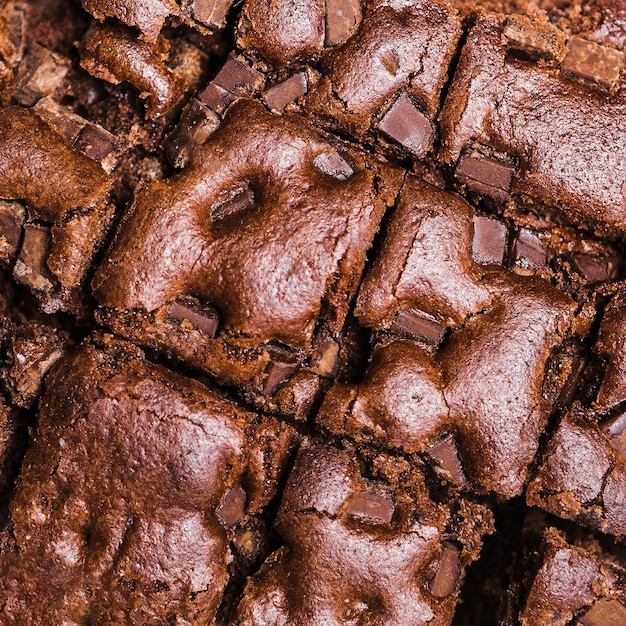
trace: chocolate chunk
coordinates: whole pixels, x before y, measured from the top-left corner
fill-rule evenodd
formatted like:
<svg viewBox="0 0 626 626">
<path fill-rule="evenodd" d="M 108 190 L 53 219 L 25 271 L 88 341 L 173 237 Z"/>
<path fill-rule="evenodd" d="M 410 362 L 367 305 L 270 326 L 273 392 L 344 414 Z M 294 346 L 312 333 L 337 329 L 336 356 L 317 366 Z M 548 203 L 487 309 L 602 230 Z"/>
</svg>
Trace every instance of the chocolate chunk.
<svg viewBox="0 0 626 626">
<path fill-rule="evenodd" d="M 234 194 L 225 201 L 219 202 L 212 206 L 210 212 L 211 221 L 218 221 L 228 216 L 233 214 L 255 206 L 255 197 L 253 192 L 248 186 L 243 189 L 237 190 Z"/>
<path fill-rule="evenodd" d="M 619 82 L 621 66 L 623 62 L 623 53 L 619 51 L 579 37 L 572 37 L 568 44 L 566 55 L 560 66 L 562 72 L 571 77 L 600 87 L 609 90 L 613 89 Z"/>
<path fill-rule="evenodd" d="M 11 263 L 15 257 L 20 244 L 22 233 L 22 229 L 25 219 L 25 211 L 23 206 L 19 203 L 0 200 L 0 261 L 7 263 Z"/>
<path fill-rule="evenodd" d="M 52 290 L 53 277 L 47 266 L 47 261 L 51 240 L 50 228 L 41 225 L 28 223 L 24 227 L 23 240 L 19 255 L 13 270 L 13 277 L 17 282 L 27 285 L 35 290 L 47 292 Z"/>
<path fill-rule="evenodd" d="M 624 626 L 626 623 L 626 607 L 618 601 L 613 599 L 601 599 L 596 602 L 592 608 L 578 618 L 578 623 L 582 626 Z"/>
<path fill-rule="evenodd" d="M 466 478 L 459 456 L 458 449 L 454 435 L 448 433 L 435 443 L 428 448 L 428 453 L 436 465 L 435 471 L 439 474 L 443 474 L 447 479 L 456 485 L 462 485 L 466 482 Z"/>
<path fill-rule="evenodd" d="M 273 111 L 278 113 L 282 113 L 288 105 L 295 102 L 300 98 L 306 95 L 308 90 L 308 80 L 306 72 L 302 71 L 295 74 L 267 90 L 263 95 L 263 99 L 266 105 Z"/>
<path fill-rule="evenodd" d="M 622 413 L 601 425 L 601 432 L 606 436 L 614 450 L 615 450 L 626 459 L 626 413 Z"/>
<path fill-rule="evenodd" d="M 450 543 L 445 543 L 442 548 L 442 552 L 437 572 L 431 581 L 429 586 L 430 592 L 434 597 L 443 598 L 447 597 L 456 591 L 462 571 L 460 559 L 459 550 L 456 546 Z"/>
<path fill-rule="evenodd" d="M 115 150 L 116 142 L 114 135 L 104 129 L 94 124 L 86 124 L 78 136 L 74 145 L 78 149 L 91 159 L 100 162 L 104 161 Z"/>
<path fill-rule="evenodd" d="M 219 114 L 223 113 L 230 105 L 239 98 L 227 90 L 211 82 L 202 90 L 197 94 L 200 101 Z"/>
<path fill-rule="evenodd" d="M 558 29 L 548 23 L 541 23 L 523 15 L 512 15 L 506 18 L 503 30 L 503 34 L 510 50 L 520 53 L 523 58 L 530 60 L 542 59 L 549 62 L 553 62 L 560 57 L 563 41 L 563 37 Z"/>
<path fill-rule="evenodd" d="M 531 275 L 534 271 L 547 267 L 547 251 L 545 246 L 538 236 L 532 232 L 522 228 L 516 234 L 513 242 L 512 251 L 512 258 L 513 270 L 517 273 L 523 275 Z"/>
<path fill-rule="evenodd" d="M 71 66 L 71 62 L 60 55 L 37 44 L 33 44 L 29 53 L 19 66 L 19 70 L 16 78 L 14 98 L 20 105 L 31 106 L 44 96 L 53 94 L 63 86 L 65 78 Z"/>
<path fill-rule="evenodd" d="M 270 353 L 270 359 L 264 371 L 265 377 L 263 383 L 263 392 L 269 396 L 273 395 L 278 389 L 297 369 L 299 364 L 295 357 L 283 351 L 276 351 L 272 350 Z"/>
<path fill-rule="evenodd" d="M 464 155 L 460 159 L 457 165 L 455 173 L 459 180 L 467 184 L 469 188 L 478 192 L 498 198 L 507 197 L 510 190 L 514 168 L 510 164 L 501 162 L 493 159 L 468 155 Z"/>
<path fill-rule="evenodd" d="M 578 353 L 570 356 L 567 363 L 562 365 L 570 371 L 562 386 L 558 397 L 557 404 L 561 407 L 569 407 L 575 398 L 579 390 L 581 380 L 587 364 L 582 355 Z"/>
<path fill-rule="evenodd" d="M 187 321 L 192 325 L 194 329 L 199 331 L 208 337 L 215 337 L 219 326 L 219 315 L 215 308 L 208 305 L 199 303 L 196 299 L 183 297 L 180 297 L 169 305 L 166 315 L 166 320 L 180 322 Z"/>
<path fill-rule="evenodd" d="M 591 284 L 606 281 L 614 280 L 617 276 L 619 268 L 619 256 L 615 253 L 608 252 L 605 254 L 595 254 L 577 253 L 572 255 L 571 260 L 574 269 L 583 276 L 586 281 Z"/>
<path fill-rule="evenodd" d="M 413 156 L 421 157 L 430 150 L 434 136 L 434 130 L 430 121 L 417 107 L 407 95 L 403 94 L 396 101 L 382 119 L 379 125 L 380 131 L 406 148 Z"/>
<path fill-rule="evenodd" d="M 220 121 L 214 111 L 194 97 L 186 106 L 182 113 L 180 121 L 177 127 L 167 138 L 164 145 L 165 152 L 168 159 L 175 167 L 184 167 L 189 163 L 194 145 L 201 145 L 219 127 Z"/>
<path fill-rule="evenodd" d="M 342 362 L 339 357 L 340 347 L 336 341 L 330 340 L 326 340 L 321 343 L 318 348 L 312 359 L 311 371 L 321 376 L 328 377 L 334 377 L 337 373 Z"/>
<path fill-rule="evenodd" d="M 441 341 L 445 333 L 445 327 L 425 313 L 401 308 L 397 312 L 391 324 L 390 330 L 396 334 L 413 339 L 420 340 L 433 345 L 438 345 Z"/>
<path fill-rule="evenodd" d="M 476 216 L 474 220 L 474 230 L 472 246 L 472 258 L 478 263 L 503 265 L 505 259 L 508 246 L 508 230 L 505 224 L 498 219 L 485 216 Z"/>
<path fill-rule="evenodd" d="M 336 46 L 346 41 L 357 29 L 361 20 L 361 6 L 359 0 L 326 0 L 325 4 L 326 10 L 325 21 L 326 25 L 325 34 L 325 46 Z"/>
<path fill-rule="evenodd" d="M 246 493 L 240 485 L 235 485 L 227 492 L 220 507 L 216 510 L 218 518 L 223 525 L 227 527 L 233 527 L 241 520 L 245 513 L 247 498 Z"/>
<path fill-rule="evenodd" d="M 350 498 L 346 508 L 346 514 L 360 521 L 375 524 L 390 524 L 395 510 L 395 506 L 390 496 L 370 491 L 365 491 L 356 494 Z"/>
<path fill-rule="evenodd" d="M 213 80 L 212 83 L 224 89 L 237 96 L 250 96 L 263 87 L 264 78 L 263 74 L 255 70 L 244 62 L 231 55 Z"/>
<path fill-rule="evenodd" d="M 348 162 L 336 151 L 323 153 L 315 157 L 313 163 L 318 170 L 341 181 L 349 179 L 354 173 L 354 171 Z"/>
<path fill-rule="evenodd" d="M 43 120 L 58 130 L 67 140 L 70 144 L 74 143 L 87 122 L 84 118 L 74 113 L 69 109 L 57 103 L 53 98 L 48 96 L 40 99 L 33 108 Z"/>
<path fill-rule="evenodd" d="M 188 0 L 193 16 L 197 21 L 211 28 L 216 29 L 223 27 L 229 10 L 234 0 L 192 0 Z"/>
</svg>

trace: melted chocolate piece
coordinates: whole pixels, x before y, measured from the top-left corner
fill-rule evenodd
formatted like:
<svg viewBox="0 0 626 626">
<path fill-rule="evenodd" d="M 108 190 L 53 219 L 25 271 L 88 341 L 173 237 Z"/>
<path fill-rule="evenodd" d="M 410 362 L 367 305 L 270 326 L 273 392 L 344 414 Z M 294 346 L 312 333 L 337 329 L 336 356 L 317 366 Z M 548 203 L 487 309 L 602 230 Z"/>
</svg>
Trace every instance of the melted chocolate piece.
<svg viewBox="0 0 626 626">
<path fill-rule="evenodd" d="M 299 363 L 296 358 L 290 355 L 277 352 L 271 352 L 269 361 L 265 369 L 265 375 L 263 383 L 263 392 L 267 395 L 271 396 L 275 394 L 278 389 L 295 371 L 298 367 Z"/>
<path fill-rule="evenodd" d="M 430 593 L 435 597 L 440 598 L 444 598 L 449 596 L 455 592 L 459 583 L 462 572 L 462 567 L 459 554 L 459 550 L 454 544 L 448 543 L 444 543 L 442 547 L 442 552 L 441 557 L 436 574 L 430 582 L 429 587 Z"/>
<path fill-rule="evenodd" d="M 580 273 L 589 284 L 594 284 L 600 282 L 615 280 L 618 274 L 620 266 L 620 256 L 615 252 L 607 251 L 607 254 L 596 254 L 576 253 L 572 254 L 571 259 L 573 267 L 578 273 Z"/>
<path fill-rule="evenodd" d="M 25 211 L 23 205 L 17 202 L 11 202 L 0 200 L 0 260 L 6 264 L 10 263 L 14 260 L 21 242 L 23 225 L 25 221 Z"/>
<path fill-rule="evenodd" d="M 568 44 L 566 55 L 560 66 L 562 72 L 571 77 L 608 90 L 615 88 L 619 80 L 621 68 L 624 60 L 622 52 L 579 37 L 572 37 Z"/>
<path fill-rule="evenodd" d="M 430 446 L 427 451 L 429 455 L 435 463 L 435 469 L 436 473 L 442 475 L 454 484 L 458 486 L 465 484 L 467 480 L 459 456 L 458 448 L 454 434 L 448 433 Z"/>
<path fill-rule="evenodd" d="M 247 500 L 246 493 L 240 485 L 234 485 L 225 495 L 222 503 L 216 512 L 219 520 L 225 527 L 234 527 L 244 517 Z"/>
<path fill-rule="evenodd" d="M 442 340 L 447 329 L 437 321 L 427 314 L 417 311 L 409 310 L 401 308 L 397 312 L 389 329 L 394 333 L 404 337 L 420 340 L 432 345 L 438 345 Z"/>
<path fill-rule="evenodd" d="M 622 456 L 626 459 L 626 413 L 622 413 L 612 418 L 609 421 L 602 424 L 602 432 L 607 438 L 612 447 Z"/>
<path fill-rule="evenodd" d="M 626 608 L 620 601 L 613 599 L 603 599 L 598 601 L 587 611 L 578 618 L 578 623 L 582 626 L 623 626 L 626 622 Z"/>
<path fill-rule="evenodd" d="M 219 324 L 219 315 L 215 308 L 205 304 L 200 303 L 194 299 L 181 297 L 169 305 L 166 315 L 166 320 L 180 322 L 188 322 L 192 327 L 201 332 L 208 337 L 216 337 Z"/>
<path fill-rule="evenodd" d="M 354 171 L 348 162 L 347 162 L 337 151 L 323 153 L 314 158 L 313 163 L 316 168 L 320 171 L 341 181 L 349 179 L 354 173 Z"/>
<path fill-rule="evenodd" d="M 357 29 L 360 24 L 362 16 L 362 10 L 360 0 L 325 0 L 325 45 L 331 47 L 339 45 L 345 42 Z"/>
<path fill-rule="evenodd" d="M 216 222 L 233 214 L 238 213 L 251 208 L 255 207 L 255 199 L 254 192 L 248 187 L 237 191 L 225 201 L 221 201 L 213 205 L 210 210 L 210 216 L 212 221 Z"/>
<path fill-rule="evenodd" d="M 499 198 L 508 196 L 511 186 L 512 177 L 515 170 L 510 164 L 484 157 L 478 157 L 469 155 L 465 155 L 460 158 L 455 171 L 456 176 L 472 190 Z"/>
<path fill-rule="evenodd" d="M 474 220 L 474 234 L 472 244 L 472 256 L 475 262 L 483 264 L 490 264 L 503 265 L 507 255 L 508 245 L 508 230 L 506 225 L 500 220 L 495 218 L 484 216 L 477 216 Z"/>
<path fill-rule="evenodd" d="M 263 95 L 263 101 L 273 112 L 282 113 L 288 105 L 294 103 L 300 98 L 306 95 L 308 91 L 308 79 L 305 71 L 296 73 L 285 80 L 267 90 Z"/>
<path fill-rule="evenodd" d="M 393 501 L 389 496 L 369 491 L 365 491 L 353 495 L 348 502 L 345 511 L 347 515 L 365 523 L 378 524 L 390 524 L 392 520 L 395 509 Z"/>
<path fill-rule="evenodd" d="M 409 96 L 402 94 L 380 121 L 378 128 L 387 136 L 399 143 L 410 152 L 413 157 L 422 157 L 431 149 L 434 136 L 434 129 L 429 119 L 416 106 Z"/>
</svg>

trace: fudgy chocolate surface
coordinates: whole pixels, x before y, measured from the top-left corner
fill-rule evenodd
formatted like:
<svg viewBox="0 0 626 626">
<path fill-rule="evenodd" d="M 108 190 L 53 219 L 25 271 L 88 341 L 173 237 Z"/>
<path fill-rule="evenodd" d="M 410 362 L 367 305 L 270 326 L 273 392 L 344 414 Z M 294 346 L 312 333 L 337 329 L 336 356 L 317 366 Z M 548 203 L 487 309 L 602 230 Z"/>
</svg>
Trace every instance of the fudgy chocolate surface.
<svg viewBox="0 0 626 626">
<path fill-rule="evenodd" d="M 396 626 L 620 625 L 625 622 L 626 384 L 624 194 L 626 176 L 623 87 L 626 10 L 617 0 L 489 0 L 482 2 L 431 0 L 180 0 L 9 0 L 0 6 L 0 619 L 1 624 L 156 624 Z"/>
</svg>

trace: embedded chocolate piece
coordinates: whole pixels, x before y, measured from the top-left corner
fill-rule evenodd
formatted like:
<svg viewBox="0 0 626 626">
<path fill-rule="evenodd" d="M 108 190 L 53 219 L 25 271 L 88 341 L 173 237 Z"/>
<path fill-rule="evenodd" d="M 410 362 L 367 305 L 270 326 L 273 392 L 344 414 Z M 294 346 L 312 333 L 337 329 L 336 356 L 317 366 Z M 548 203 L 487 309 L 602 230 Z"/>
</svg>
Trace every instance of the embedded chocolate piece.
<svg viewBox="0 0 626 626">
<path fill-rule="evenodd" d="M 288 105 L 294 103 L 300 98 L 306 95 L 308 91 L 308 79 L 305 71 L 296 73 L 285 80 L 277 84 L 263 93 L 263 101 L 273 112 L 282 113 Z"/>
<path fill-rule="evenodd" d="M 434 129 L 430 121 L 415 105 L 407 95 L 403 94 L 396 101 L 382 119 L 378 127 L 383 133 L 403 146 L 415 157 L 421 157 L 430 150 L 434 136 Z"/>
<path fill-rule="evenodd" d="M 394 504 L 390 496 L 368 491 L 355 494 L 348 502 L 345 511 L 347 515 L 365 522 L 375 524 L 390 524 L 395 510 Z"/>
<path fill-rule="evenodd" d="M 221 114 L 234 102 L 238 99 L 237 96 L 212 82 L 198 93 L 198 99 L 216 113 Z"/>
<path fill-rule="evenodd" d="M 598 86 L 604 89 L 610 90 L 616 87 L 620 77 L 620 73 L 623 62 L 623 52 L 577 37 L 572 37 L 568 43 L 567 53 L 560 66 L 562 72 L 569 76 Z"/>
<path fill-rule="evenodd" d="M 23 229 L 23 237 L 19 255 L 13 270 L 13 276 L 16 281 L 26 285 L 36 291 L 50 292 L 53 287 L 53 277 L 47 265 L 47 261 L 50 250 L 51 237 L 49 228 L 42 225 L 27 223 Z"/>
<path fill-rule="evenodd" d="M 23 205 L 18 202 L 9 202 L 0 199 L 0 261 L 6 264 L 10 263 L 15 259 L 22 237 L 22 231 L 25 220 L 25 211 Z"/>
<path fill-rule="evenodd" d="M 394 333 L 404 337 L 420 340 L 432 345 L 438 345 L 442 340 L 446 332 L 446 328 L 430 316 L 422 312 L 404 309 L 400 308 L 397 312 L 391 324 L 390 329 Z"/>
<path fill-rule="evenodd" d="M 458 586 L 466 566 L 477 557 L 481 542 L 481 534 L 488 530 L 490 523 L 486 509 L 463 501 L 459 502 L 464 522 L 457 523 L 448 505 L 433 503 L 424 490 L 422 475 L 416 467 L 407 469 L 402 478 L 393 476 L 394 459 L 382 456 L 366 467 L 373 474 L 367 478 L 354 457 L 354 451 L 345 451 L 315 442 L 305 442 L 299 452 L 285 489 L 275 525 L 285 545 L 269 557 L 255 576 L 249 579 L 239 604 L 237 624 L 241 626 L 264 626 L 281 623 L 308 626 L 330 623 L 417 625 L 450 623 L 458 597 Z M 392 494 L 397 504 L 395 514 Z"/>
<path fill-rule="evenodd" d="M 626 459 L 626 413 L 622 413 L 611 419 L 601 425 L 603 434 L 606 436 L 609 442 L 616 452 Z"/>
<path fill-rule="evenodd" d="M 87 124 L 80 132 L 75 143 L 76 148 L 95 161 L 103 162 L 115 149 L 116 143 L 115 139 L 112 134 L 105 130 L 92 124 Z"/>
<path fill-rule="evenodd" d="M 216 513 L 221 523 L 227 527 L 233 527 L 242 519 L 245 513 L 247 498 L 246 493 L 240 485 L 235 485 L 225 495 L 222 503 Z"/>
<path fill-rule="evenodd" d="M 462 566 L 460 558 L 460 551 L 454 544 L 446 543 L 442 547 L 442 552 L 437 571 L 434 577 L 429 584 L 430 593 L 435 597 L 440 598 L 445 598 L 451 595 L 457 590 L 462 573 Z"/>
<path fill-rule="evenodd" d="M 219 314 L 214 308 L 208 305 L 199 303 L 197 300 L 190 298 L 180 298 L 170 304 L 167 310 L 166 316 L 166 320 L 178 322 L 182 324 L 187 323 L 208 337 L 215 337 L 219 326 Z"/>
<path fill-rule="evenodd" d="M 541 22 L 524 15 L 509 15 L 504 22 L 503 33 L 509 49 L 529 60 L 536 60 L 541 59 L 551 63 L 558 62 L 563 55 L 564 41 L 564 36 L 558 29 L 548 22 Z"/>
<path fill-rule="evenodd" d="M 116 84 L 126 80 L 140 91 L 140 97 L 146 100 L 146 116 L 152 119 L 158 118 L 172 109 L 183 98 L 186 87 L 176 74 L 163 61 L 163 52 L 157 47 L 138 40 L 131 30 L 117 24 L 100 24 L 96 22 L 90 26 L 79 46 L 81 66 L 94 76 L 111 83 Z"/>
<path fill-rule="evenodd" d="M 216 222 L 233 214 L 241 212 L 254 207 L 255 205 L 255 199 L 254 192 L 248 187 L 238 190 L 230 197 L 223 201 L 219 201 L 212 206 L 210 210 L 210 217 L 212 221 Z"/>
<path fill-rule="evenodd" d="M 361 1 L 357 0 L 325 0 L 325 45 L 331 47 L 339 45 L 348 40 L 356 31 L 360 24 L 362 17 Z"/>
<path fill-rule="evenodd" d="M 212 623 L 229 579 L 230 544 L 235 532 L 229 525 L 244 507 L 247 515 L 259 515 L 274 495 L 295 436 L 290 428 L 242 409 L 197 382 L 148 363 L 136 347 L 101 336 L 101 347 L 86 343 L 72 356 L 55 366 L 39 411 L 37 438 L 24 459 L 0 559 L 0 620 L 6 623 L 55 624 L 95 620 L 104 623 Z M 243 483 L 251 496 L 244 502 L 241 494 Z"/>
<path fill-rule="evenodd" d="M 199 145 L 205 142 L 212 133 L 219 127 L 220 121 L 214 111 L 195 98 L 192 98 L 183 111 L 178 125 L 165 141 L 164 148 L 169 161 L 176 167 L 181 168 L 186 166 L 189 162 L 195 145 Z"/>
<path fill-rule="evenodd" d="M 311 371 L 321 376 L 328 377 L 335 377 L 341 365 L 340 350 L 340 344 L 333 340 L 323 340 L 317 348 L 311 360 Z"/>
<path fill-rule="evenodd" d="M 13 97 L 19 104 L 26 106 L 32 106 L 41 98 L 61 90 L 64 84 L 65 78 L 71 66 L 70 60 L 65 58 L 60 55 L 37 44 L 33 44 L 30 48 L 29 53 L 20 64 L 15 81 Z"/>
<path fill-rule="evenodd" d="M 183 5 L 185 9 L 190 10 L 195 20 L 212 29 L 219 29 L 224 27 L 226 23 L 226 19 L 228 12 L 233 4 L 233 0 L 184 0 Z"/>
<path fill-rule="evenodd" d="M 472 256 L 475 262 L 483 264 L 490 264 L 503 265 L 507 256 L 508 244 L 508 230 L 506 225 L 500 220 L 495 218 L 484 216 L 477 216 L 474 220 L 474 234 L 472 244 Z"/>
<path fill-rule="evenodd" d="M 604 599 L 598 601 L 587 611 L 578 618 L 578 623 L 582 626 L 623 626 L 626 622 L 626 606 L 617 600 L 613 599 Z"/>
<path fill-rule="evenodd" d="M 264 76 L 246 63 L 232 54 L 227 60 L 212 82 L 216 85 L 228 91 L 237 96 L 250 96 L 262 88 L 264 81 Z"/>
<path fill-rule="evenodd" d="M 263 383 L 263 390 L 266 395 L 271 396 L 275 394 L 278 389 L 295 371 L 299 367 L 299 362 L 295 358 L 283 353 L 272 352 L 268 363 L 265 370 L 265 377 Z"/>
<path fill-rule="evenodd" d="M 442 475 L 454 484 L 458 486 L 463 485 L 467 481 L 460 459 L 457 444 L 454 435 L 448 433 L 429 447 L 427 451 L 429 455 L 436 464 L 434 469 L 438 475 Z"/>
<path fill-rule="evenodd" d="M 59 104 L 54 98 L 48 96 L 39 100 L 33 108 L 41 118 L 48 124 L 57 129 L 67 140 L 70 144 L 74 144 L 80 133 L 87 123 L 87 120 L 72 112 L 72 110 Z"/>
<path fill-rule="evenodd" d="M 515 235 L 513 241 L 511 255 L 511 262 L 513 266 L 513 271 L 523 275 L 528 275 L 547 266 L 547 251 L 545 246 L 539 237 L 531 231 L 521 228 Z"/>
<path fill-rule="evenodd" d="M 354 171 L 348 162 L 336 151 L 326 152 L 319 155 L 313 160 L 313 163 L 318 170 L 341 181 L 349 179 L 354 173 Z"/>
<path fill-rule="evenodd" d="M 583 276 L 586 281 L 590 284 L 594 284 L 600 282 L 615 280 L 618 274 L 620 266 L 620 258 L 618 254 L 614 252 L 608 251 L 604 254 L 601 253 L 597 254 L 575 253 L 571 255 L 571 261 L 574 269 Z"/>
<path fill-rule="evenodd" d="M 142 37 L 149 41 L 156 41 L 167 17 L 178 12 L 178 4 L 173 0 L 81 0 L 82 6 L 99 20 L 103 22 L 106 17 L 112 17 L 127 25 L 138 28 L 141 32 Z"/>
<path fill-rule="evenodd" d="M 508 164 L 490 158 L 465 155 L 460 158 L 455 171 L 456 176 L 473 190 L 497 197 L 505 197 L 510 191 L 512 178 L 514 171 L 514 167 Z"/>
</svg>

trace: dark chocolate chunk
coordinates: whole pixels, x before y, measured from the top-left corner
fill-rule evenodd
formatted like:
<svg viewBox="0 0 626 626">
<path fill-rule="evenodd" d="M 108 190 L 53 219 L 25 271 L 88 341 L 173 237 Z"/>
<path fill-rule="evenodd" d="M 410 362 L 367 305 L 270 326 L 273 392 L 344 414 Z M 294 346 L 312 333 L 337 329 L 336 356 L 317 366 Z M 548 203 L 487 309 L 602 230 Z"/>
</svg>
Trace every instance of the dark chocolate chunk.
<svg viewBox="0 0 626 626">
<path fill-rule="evenodd" d="M 402 336 L 423 341 L 433 345 L 438 345 L 441 341 L 445 333 L 445 327 L 425 313 L 401 308 L 396 314 L 391 325 L 390 330 L 395 333 Z"/>
<path fill-rule="evenodd" d="M 183 111 L 179 124 L 176 128 L 167 138 L 164 144 L 165 153 L 169 161 L 176 167 L 184 167 L 189 163 L 194 145 L 201 145 L 218 128 L 220 121 L 214 111 L 196 98 L 192 98 Z"/>
<path fill-rule="evenodd" d="M 513 269 L 517 274 L 528 275 L 533 273 L 539 269 L 545 268 L 547 264 L 547 251 L 545 246 L 538 236 L 526 229 L 522 228 L 515 235 L 512 248 L 512 261 Z"/>
<path fill-rule="evenodd" d="M 614 280 L 617 276 L 619 268 L 619 256 L 615 253 L 606 252 L 608 254 L 595 254 L 577 253 L 572 255 L 571 260 L 574 269 L 583 276 L 586 281 L 592 284 L 600 282 Z"/>
<path fill-rule="evenodd" d="M 442 554 L 436 574 L 430 582 L 429 588 L 431 593 L 434 597 L 441 598 L 447 597 L 456 591 L 461 574 L 462 569 L 460 560 L 459 549 L 453 544 L 449 543 L 445 543 L 442 548 Z"/>
<path fill-rule="evenodd" d="M 278 389 L 295 371 L 298 367 L 299 363 L 293 356 L 285 353 L 272 351 L 270 354 L 270 359 L 265 369 L 265 377 L 263 383 L 263 392 L 271 397 Z"/>
<path fill-rule="evenodd" d="M 457 485 L 462 485 L 466 482 L 466 478 L 459 456 L 458 449 L 454 435 L 448 433 L 428 448 L 428 453 L 436 464 L 435 470 L 438 474 L 442 474 L 453 483 Z"/>
<path fill-rule="evenodd" d="M 306 95 L 308 90 L 308 80 L 306 72 L 302 71 L 295 74 L 267 90 L 263 95 L 263 99 L 266 105 L 274 112 L 282 113 L 288 104 L 295 102 L 300 98 Z"/>
<path fill-rule="evenodd" d="M 41 225 L 28 223 L 24 227 L 23 240 L 19 255 L 13 270 L 13 276 L 16 281 L 26 285 L 37 291 L 49 292 L 53 286 L 53 277 L 47 266 L 47 261 L 51 240 L 50 228 Z"/>
<path fill-rule="evenodd" d="M 326 25 L 325 34 L 325 46 L 336 46 L 346 41 L 357 29 L 361 19 L 361 3 L 357 0 L 326 0 L 325 5 L 326 10 L 325 21 Z"/>
<path fill-rule="evenodd" d="M 237 96 L 236 96 L 227 90 L 211 82 L 202 90 L 198 93 L 198 97 L 202 103 L 206 104 L 212 110 L 219 114 L 223 113 L 231 104 L 237 100 Z"/>
<path fill-rule="evenodd" d="M 11 202 L 0 200 L 0 261 L 7 263 L 11 263 L 15 257 L 20 244 L 22 233 L 22 229 L 25 219 L 25 211 L 23 206 L 17 202 Z"/>
<path fill-rule="evenodd" d="M 617 416 L 602 424 L 601 431 L 606 436 L 614 450 L 615 450 L 626 459 L 626 413 L 622 413 Z"/>
<path fill-rule="evenodd" d="M 413 156 L 420 157 L 430 150 L 434 136 L 434 129 L 429 119 L 418 109 L 409 96 L 404 94 L 399 97 L 380 122 L 379 127 L 380 131 L 406 148 Z"/>
<path fill-rule="evenodd" d="M 334 377 L 337 373 L 341 364 L 339 355 L 340 351 L 340 345 L 335 340 L 326 340 L 319 345 L 311 360 L 312 364 L 311 371 L 321 376 L 328 377 Z"/>
<path fill-rule="evenodd" d="M 215 337 L 217 333 L 219 322 L 219 315 L 215 308 L 205 304 L 200 303 L 194 299 L 181 297 L 170 304 L 166 316 L 166 320 L 180 322 L 187 321 L 197 330 L 209 337 Z"/>
<path fill-rule="evenodd" d="M 234 0 L 191 0 L 190 5 L 194 19 L 203 24 L 211 28 L 216 29 L 223 27 L 229 10 Z"/>
<path fill-rule="evenodd" d="M 339 180 L 348 180 L 354 173 L 354 171 L 348 162 L 336 151 L 323 153 L 315 157 L 313 163 L 318 170 Z"/>
<path fill-rule="evenodd" d="M 220 507 L 217 510 L 217 515 L 221 523 L 227 527 L 233 527 L 241 520 L 245 513 L 247 498 L 246 493 L 240 485 L 235 485 L 227 492 Z"/>
<path fill-rule="evenodd" d="M 80 132 L 75 142 L 75 147 L 92 159 L 100 162 L 106 159 L 116 149 L 116 143 L 114 135 L 102 128 L 93 124 L 86 124 Z"/>
<path fill-rule="evenodd" d="M 562 386 L 558 397 L 557 404 L 561 407 L 569 407 L 575 398 L 579 390 L 580 385 L 587 363 L 579 352 L 570 356 L 567 362 L 561 365 L 568 368 L 569 373 Z"/>
<path fill-rule="evenodd" d="M 350 498 L 346 508 L 346 514 L 354 518 L 368 523 L 379 524 L 389 524 L 392 520 L 395 509 L 394 503 L 388 495 L 377 493 L 370 491 L 365 491 L 356 494 Z"/>
<path fill-rule="evenodd" d="M 228 91 L 237 96 L 248 96 L 252 95 L 262 87 L 264 80 L 264 76 L 242 61 L 231 55 L 213 80 L 212 83 Z"/>
<path fill-rule="evenodd" d="M 212 221 L 218 221 L 228 216 L 233 214 L 255 206 L 255 197 L 253 191 L 248 187 L 236 191 L 233 195 L 224 201 L 219 202 L 211 207 L 210 214 Z"/>
<path fill-rule="evenodd" d="M 52 94 L 61 88 L 71 65 L 70 60 L 65 58 L 60 55 L 37 44 L 33 44 L 28 55 L 20 64 L 15 84 L 16 90 L 13 96 L 18 103 L 27 106 L 31 106 L 44 96 Z"/>
<path fill-rule="evenodd" d="M 541 23 L 523 15 L 512 15 L 506 18 L 503 31 L 509 49 L 522 54 L 523 58 L 530 60 L 542 59 L 549 62 L 553 62 L 560 56 L 560 52 L 563 46 L 562 36 L 556 28 L 548 23 Z"/>
<path fill-rule="evenodd" d="M 71 110 L 57 103 L 53 98 L 48 96 L 39 100 L 33 108 L 43 120 L 57 129 L 67 140 L 71 144 L 73 144 L 86 124 L 86 120 L 72 112 Z"/>
<path fill-rule="evenodd" d="M 478 263 L 503 265 L 505 259 L 508 246 L 508 230 L 505 224 L 498 219 L 485 216 L 477 216 L 474 220 L 474 230 L 472 246 L 472 258 Z"/>
<path fill-rule="evenodd" d="M 614 88 L 619 82 L 621 66 L 623 62 L 623 53 L 619 51 L 579 37 L 572 37 L 568 44 L 566 55 L 560 66 L 562 72 L 571 77 L 609 90 Z"/>
<path fill-rule="evenodd" d="M 582 626 L 624 626 L 626 623 L 626 607 L 616 599 L 600 599 L 589 610 L 578 618 L 578 623 Z"/>
<path fill-rule="evenodd" d="M 456 168 L 456 176 L 469 187 L 477 192 L 498 197 L 506 196 L 510 190 L 512 177 L 514 169 L 510 164 L 501 162 L 490 158 L 465 155 L 460 158 Z"/>
</svg>

